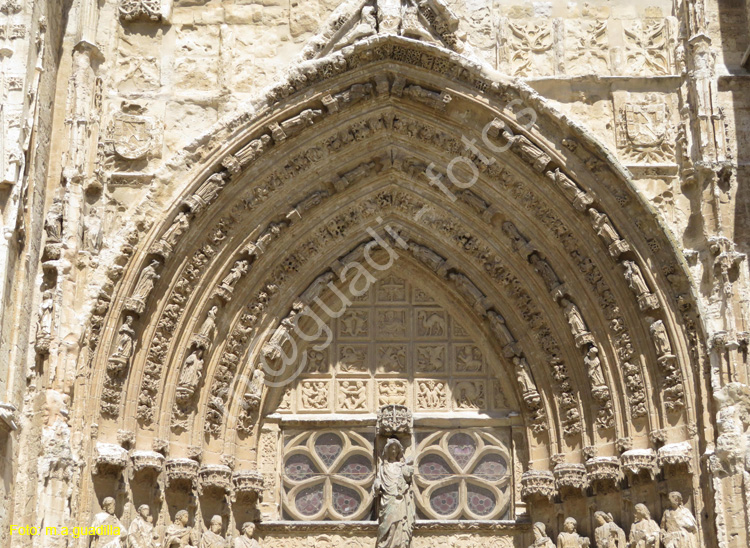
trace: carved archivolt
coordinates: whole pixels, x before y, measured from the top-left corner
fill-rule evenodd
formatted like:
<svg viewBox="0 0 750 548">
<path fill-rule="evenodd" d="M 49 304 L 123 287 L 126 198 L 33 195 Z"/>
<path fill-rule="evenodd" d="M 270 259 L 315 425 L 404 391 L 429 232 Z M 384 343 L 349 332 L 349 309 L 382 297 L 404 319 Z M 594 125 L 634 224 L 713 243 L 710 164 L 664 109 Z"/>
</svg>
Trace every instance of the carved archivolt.
<svg viewBox="0 0 750 548">
<path fill-rule="evenodd" d="M 487 111 L 488 137 L 495 146 L 509 145 L 508 163 L 487 165 L 445 129 L 455 109 L 472 101 L 466 89 L 484 96 L 492 103 L 520 98 L 539 109 L 543 132 L 556 115 L 528 90 L 494 82 L 470 63 L 397 38 L 375 38 L 304 66 L 284 84 L 269 92 L 267 104 L 285 103 L 289 108 L 264 111 L 257 120 L 245 115 L 215 130 L 206 149 L 186 151 L 205 170 L 159 231 L 154 231 L 138 255 L 138 272 L 129 271 L 118 294 L 125 306 L 109 315 L 114 337 L 101 352 L 111 366 L 103 381 L 102 411 L 108 419 L 118 417 L 124 381 L 140 384 L 137 408 L 140 425 L 149 426 L 161 416 L 165 371 L 180 384 L 179 372 L 200 370 L 200 377 L 186 374 L 181 397 L 167 397 L 173 432 L 180 433 L 200 402 L 206 431 L 215 436 L 222 434 L 230 408 L 243 409 L 238 429 L 252 432 L 262 400 L 262 382 L 249 363 L 277 328 L 268 318 L 285 317 L 312 301 L 342 265 L 346 250 L 363 243 L 350 233 L 380 215 L 404 219 L 394 228 L 404 233 L 411 259 L 435 274 L 474 311 L 505 356 L 532 434 L 550 429 L 564 438 L 590 437 L 595 427 L 618 438 L 629 418 L 644 418 L 649 408 L 645 395 L 648 385 L 665 388 L 664 408 L 682 414 L 685 407 L 685 348 L 695 360 L 699 343 L 690 305 L 680 307 L 681 326 L 667 313 L 681 289 L 680 270 L 670 257 L 663 272 L 648 272 L 646 258 L 658 253 L 667 258 L 668 241 L 644 247 L 644 232 L 628 224 L 618 205 L 632 213 L 640 207 L 628 190 L 613 190 L 620 177 L 598 157 L 600 151 L 576 130 L 555 150 L 532 132 L 508 131 L 517 127 L 494 107 Z M 430 154 L 465 156 L 481 174 L 475 188 L 457 192 L 456 219 L 440 212 L 448 202 L 424 175 Z M 407 67 L 402 82 L 387 71 L 362 81 L 326 87 L 326 94 L 297 94 L 379 60 Z M 364 189 L 382 184 L 385 173 L 413 183 L 415 191 L 382 190 L 364 198 Z M 371 155 L 361 150 L 384 139 L 415 144 L 413 157 L 374 148 Z M 114 282 L 98 306 L 91 346 L 95 348 L 114 287 Z M 303 192 L 297 188 L 322 166 L 336 172 Z M 330 208 L 344 192 L 359 196 L 352 206 L 332 215 Z M 273 171 L 259 172 L 264 156 L 289 151 Z M 356 406 L 360 387 L 356 383 L 343 392 L 340 406 Z M 578 490 L 589 485 L 581 482 L 556 467 L 561 484 Z M 593 479 L 607 482 L 607 464 L 590 465 Z M 514 202 L 523 220 L 509 219 L 502 202 Z M 505 305 L 517 309 L 520 326 L 506 320 Z M 208 153 L 233 134 L 232 148 Z M 150 320 L 154 292 L 164 296 Z M 368 113 L 348 122 L 350 112 L 367 107 Z M 428 111 L 442 123 L 425 122 L 420 112 Z M 384 394 L 398 400 L 399 388 L 392 385 Z M 325 266 L 312 273 L 312 264 L 324 256 Z M 435 82 L 453 80 L 449 94 Z M 253 181 L 238 200 L 246 176 Z M 535 220 L 533 233 L 526 234 L 531 218 Z M 569 264 L 579 268 L 572 281 Z M 283 261 L 276 250 L 287 245 Z M 290 148 L 303 140 L 309 147 Z M 351 162 L 342 159 L 357 150 Z M 294 227 L 305 227 L 302 238 Z M 285 207 L 269 214 L 282 201 Z"/>
</svg>

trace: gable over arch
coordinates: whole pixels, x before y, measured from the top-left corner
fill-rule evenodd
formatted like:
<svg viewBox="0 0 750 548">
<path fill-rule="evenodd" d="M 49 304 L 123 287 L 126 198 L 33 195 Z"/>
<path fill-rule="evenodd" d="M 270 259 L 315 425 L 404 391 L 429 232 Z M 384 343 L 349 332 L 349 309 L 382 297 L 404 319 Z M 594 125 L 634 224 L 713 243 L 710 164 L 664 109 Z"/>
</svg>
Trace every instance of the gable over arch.
<svg viewBox="0 0 750 548">
<path fill-rule="evenodd" d="M 371 39 L 301 67 L 286 83 L 271 90 L 254 116 L 240 117 L 216 129 L 174 161 L 171 175 L 189 178 L 137 248 L 112 297 L 91 357 L 99 391 L 91 397 L 90 410 L 101 414 L 100 439 L 108 439 L 124 428 L 136 431 L 135 448 L 146 450 L 156 438 L 170 440 L 169 459 L 183 459 L 199 447 L 206 465 L 217 465 L 228 454 L 244 469 L 263 468 L 258 456 L 265 439 L 279 431 L 268 427 L 252 402 L 252 379 L 272 343 L 285 335 L 320 286 L 342 276 L 342 269 L 369 250 L 400 245 L 412 269 L 428 273 L 463 310 L 497 355 L 523 414 L 525 427 L 513 437 L 514 450 L 529 455 L 514 483 L 527 499 L 561 497 L 572 512 L 584 513 L 586 495 L 619 512 L 625 468 L 633 485 L 662 465 L 661 488 L 690 481 L 699 504 L 698 446 L 690 440 L 695 428 L 703 428 L 705 384 L 695 304 L 668 235 L 635 191 L 625 172 L 599 145 L 527 89 L 484 72 L 468 60 L 437 47 L 394 36 Z M 554 513 L 548 501 L 528 510 L 546 519 Z M 249 424 L 244 433 L 236 428 L 243 419 Z M 538 397 L 524 378 L 527 371 Z"/>
</svg>

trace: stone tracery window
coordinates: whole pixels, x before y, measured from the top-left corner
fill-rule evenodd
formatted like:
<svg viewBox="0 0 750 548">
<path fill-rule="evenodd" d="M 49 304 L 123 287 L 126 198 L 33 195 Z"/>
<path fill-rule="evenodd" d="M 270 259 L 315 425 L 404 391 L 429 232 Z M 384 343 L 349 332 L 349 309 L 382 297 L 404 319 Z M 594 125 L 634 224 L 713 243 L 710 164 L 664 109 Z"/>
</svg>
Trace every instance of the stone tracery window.
<svg viewBox="0 0 750 548">
<path fill-rule="evenodd" d="M 512 410 L 490 363 L 492 359 L 478 334 L 467 329 L 456 320 L 457 314 L 411 283 L 392 274 L 375 284 L 368 294 L 358 298 L 339 318 L 330 321 L 333 343 L 319 350 L 308 345 L 308 365 L 295 382 L 281 391 L 277 411 L 284 435 L 281 469 L 282 518 L 298 521 L 350 521 L 375 519 L 371 489 L 377 464 L 374 419 L 381 406 L 392 404 L 408 406 L 416 415 L 427 417 L 420 427 L 419 418 L 406 454 L 415 458 L 416 478 L 414 485 L 421 520 L 502 520 L 510 515 L 512 490 L 509 430 L 490 419 L 489 413 Z M 448 429 L 433 425 L 438 416 L 466 412 L 474 428 Z M 316 425 L 307 431 L 301 424 Z"/>
<path fill-rule="evenodd" d="M 501 519 L 505 517 L 510 506 L 510 456 L 504 444 L 491 433 L 479 430 L 440 430 L 432 433 L 422 433 L 416 452 L 416 483 L 418 490 L 418 507 L 425 517 L 432 519 Z"/>
<path fill-rule="evenodd" d="M 320 520 L 324 519 L 345 520 L 363 519 L 368 515 L 372 505 L 371 486 L 374 478 L 373 443 L 365 433 L 327 429 L 291 435 L 285 445 L 283 469 L 284 501 L 285 512 L 289 518 L 299 520 Z"/>
</svg>

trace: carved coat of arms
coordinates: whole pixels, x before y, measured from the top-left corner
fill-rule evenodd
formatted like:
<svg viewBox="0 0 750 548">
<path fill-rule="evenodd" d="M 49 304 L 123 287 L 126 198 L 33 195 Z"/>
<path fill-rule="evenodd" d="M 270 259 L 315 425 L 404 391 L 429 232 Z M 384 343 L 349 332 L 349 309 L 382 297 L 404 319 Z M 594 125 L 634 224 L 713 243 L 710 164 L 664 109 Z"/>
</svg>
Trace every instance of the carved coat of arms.
<svg viewBox="0 0 750 548">
<path fill-rule="evenodd" d="M 626 128 L 628 139 L 632 145 L 637 148 L 654 147 L 659 146 L 665 138 L 667 130 L 667 109 L 665 103 L 640 103 L 625 105 L 625 116 Z"/>
<path fill-rule="evenodd" d="M 154 127 L 153 119 L 140 113 L 143 111 L 139 108 L 133 108 L 115 113 L 113 121 L 113 147 L 117 155 L 126 160 L 136 160 L 143 159 L 150 151 L 154 143 L 153 131 Z"/>
</svg>

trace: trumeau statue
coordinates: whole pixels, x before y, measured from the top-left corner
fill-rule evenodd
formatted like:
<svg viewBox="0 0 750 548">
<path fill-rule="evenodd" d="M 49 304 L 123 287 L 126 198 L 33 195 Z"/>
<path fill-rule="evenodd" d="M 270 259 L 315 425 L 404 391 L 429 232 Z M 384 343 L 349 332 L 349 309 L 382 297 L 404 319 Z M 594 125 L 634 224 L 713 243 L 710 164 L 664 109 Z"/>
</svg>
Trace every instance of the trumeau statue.
<svg viewBox="0 0 750 548">
<path fill-rule="evenodd" d="M 602 511 L 598 511 L 593 515 L 597 526 L 594 534 L 597 548 L 627 548 L 627 543 L 625 533 L 614 521 L 611 514 Z"/>
<path fill-rule="evenodd" d="M 138 513 L 130 525 L 128 532 L 128 548 L 155 548 L 153 518 L 150 514 L 150 509 L 148 505 L 144 504 L 138 507 Z"/>
<path fill-rule="evenodd" d="M 387 442 L 383 450 L 373 488 L 375 495 L 379 497 L 379 506 L 377 548 L 406 548 L 410 547 L 416 516 L 416 509 L 412 484 L 414 470 L 412 464 L 404 459 L 404 450 L 402 445 L 396 438 L 391 438 Z"/>
<path fill-rule="evenodd" d="M 198 534 L 194 529 L 188 526 L 189 516 L 187 510 L 179 510 L 176 515 L 174 523 L 166 528 L 164 548 L 198 548 Z"/>
<path fill-rule="evenodd" d="M 697 522 L 691 511 L 683 505 L 682 495 L 676 491 L 672 491 L 668 497 L 672 509 L 665 510 L 661 521 L 662 541 L 664 548 L 698 548 L 699 546 L 697 535 Z"/>
<path fill-rule="evenodd" d="M 221 536 L 222 526 L 222 518 L 218 515 L 214 515 L 211 519 L 209 530 L 203 533 L 200 543 L 200 548 L 228 548 L 228 542 Z"/>
<path fill-rule="evenodd" d="M 634 509 L 635 520 L 630 529 L 629 544 L 629 548 L 660 548 L 660 527 L 651 517 L 649 510 L 644 504 L 637 504 Z"/>
<path fill-rule="evenodd" d="M 115 515 L 115 500 L 111 497 L 106 497 L 102 502 L 103 511 L 96 514 L 90 526 L 100 530 L 103 534 L 93 536 L 91 546 L 93 548 L 126 548 L 127 532 L 124 526 Z"/>
<path fill-rule="evenodd" d="M 243 534 L 234 540 L 233 548 L 260 548 L 260 545 L 257 539 L 253 538 L 255 530 L 255 523 L 251 522 L 245 522 L 242 526 L 241 530 Z"/>
<path fill-rule="evenodd" d="M 588 548 L 590 541 L 588 537 L 581 537 L 577 532 L 577 521 L 571 517 L 565 519 L 563 527 L 563 531 L 559 533 L 557 540 L 557 548 Z"/>
<path fill-rule="evenodd" d="M 545 524 L 541 522 L 537 522 L 533 524 L 532 530 L 534 535 L 534 543 L 528 548 L 555 548 L 555 546 L 551 539 L 547 536 Z"/>
</svg>

